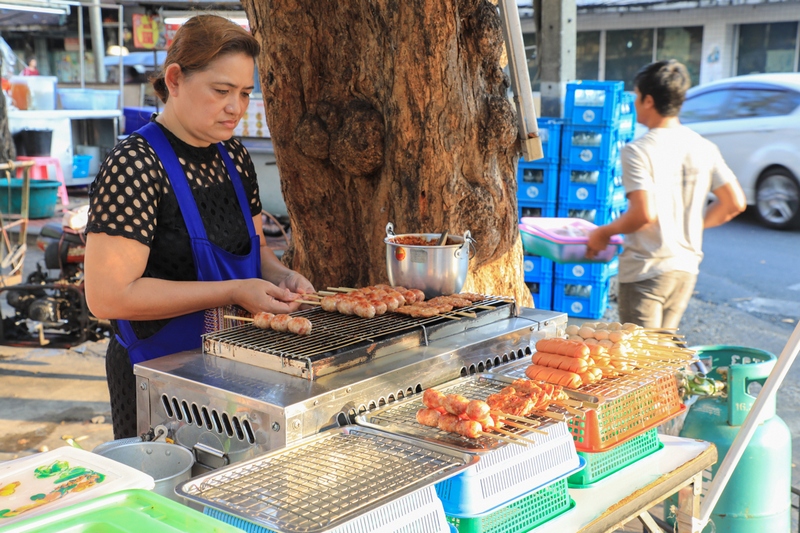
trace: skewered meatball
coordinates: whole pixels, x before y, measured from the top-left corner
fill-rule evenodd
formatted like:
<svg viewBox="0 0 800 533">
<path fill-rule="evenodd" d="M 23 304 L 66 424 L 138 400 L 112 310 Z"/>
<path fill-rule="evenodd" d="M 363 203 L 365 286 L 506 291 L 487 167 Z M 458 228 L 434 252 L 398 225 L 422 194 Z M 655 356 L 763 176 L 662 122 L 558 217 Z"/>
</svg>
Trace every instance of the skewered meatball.
<svg viewBox="0 0 800 533">
<path fill-rule="evenodd" d="M 416 418 L 417 422 L 425 426 L 434 427 L 438 427 L 439 424 L 440 414 L 439 412 L 433 409 L 419 409 L 416 414 Z"/>
<path fill-rule="evenodd" d="M 284 332 L 288 331 L 289 323 L 293 317 L 287 314 L 277 314 L 272 320 L 270 324 L 271 329 L 276 330 L 274 331 Z"/>
<path fill-rule="evenodd" d="M 438 424 L 438 428 L 443 431 L 452 433 L 456 433 L 456 429 L 458 424 L 460 420 L 457 416 L 447 413 L 440 415 Z"/>
<path fill-rule="evenodd" d="M 425 406 L 431 409 L 442 409 L 442 402 L 445 400 L 446 396 L 442 393 L 434 389 L 428 389 L 423 392 L 423 396 L 422 401 Z"/>
<path fill-rule="evenodd" d="M 418 289 L 407 289 L 414 293 L 414 296 L 416 296 L 418 302 L 424 302 L 425 300 L 425 293 Z"/>
<path fill-rule="evenodd" d="M 367 300 L 360 299 L 355 302 L 353 306 L 353 310 L 354 314 L 360 317 L 365 318 L 372 318 L 376 315 L 376 310 L 374 306 L 370 304 Z"/>
<path fill-rule="evenodd" d="M 288 331 L 295 334 L 300 335 L 307 335 L 311 333 L 312 329 L 312 323 L 307 318 L 303 317 L 292 317 L 288 323 Z"/>
<path fill-rule="evenodd" d="M 465 414 L 469 400 L 462 395 L 454 394 L 449 394 L 442 403 L 442 407 L 449 413 L 458 416 Z"/>
<path fill-rule="evenodd" d="M 460 420 L 457 424 L 456 431 L 458 434 L 467 438 L 474 439 L 480 437 L 483 431 L 483 427 L 477 421 L 467 420 Z"/>
<path fill-rule="evenodd" d="M 467 417 L 473 420 L 480 420 L 484 419 L 488 416 L 491 409 L 487 403 L 479 400 L 470 400 L 466 408 L 465 413 Z"/>
<path fill-rule="evenodd" d="M 258 312 L 253 318 L 253 322 L 254 326 L 260 329 L 270 329 L 270 324 L 275 316 L 273 313 L 263 312 Z"/>
<path fill-rule="evenodd" d="M 327 312 L 337 312 L 337 301 L 335 296 L 330 296 L 330 295 L 322 298 L 320 302 L 322 309 Z"/>
<path fill-rule="evenodd" d="M 376 298 L 372 298 L 368 300 L 371 305 L 375 308 L 375 315 L 379 316 L 385 314 L 388 308 L 387 304 Z"/>
</svg>

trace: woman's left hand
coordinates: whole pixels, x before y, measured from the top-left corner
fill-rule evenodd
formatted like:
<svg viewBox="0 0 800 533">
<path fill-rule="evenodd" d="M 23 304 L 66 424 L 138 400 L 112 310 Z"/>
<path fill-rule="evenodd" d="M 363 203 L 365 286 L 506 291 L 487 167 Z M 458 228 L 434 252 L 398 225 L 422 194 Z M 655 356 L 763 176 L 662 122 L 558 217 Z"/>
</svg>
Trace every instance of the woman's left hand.
<svg viewBox="0 0 800 533">
<path fill-rule="evenodd" d="M 290 271 L 277 285 L 282 288 L 284 288 L 298 294 L 314 294 L 316 291 L 310 281 L 296 271 Z"/>
</svg>

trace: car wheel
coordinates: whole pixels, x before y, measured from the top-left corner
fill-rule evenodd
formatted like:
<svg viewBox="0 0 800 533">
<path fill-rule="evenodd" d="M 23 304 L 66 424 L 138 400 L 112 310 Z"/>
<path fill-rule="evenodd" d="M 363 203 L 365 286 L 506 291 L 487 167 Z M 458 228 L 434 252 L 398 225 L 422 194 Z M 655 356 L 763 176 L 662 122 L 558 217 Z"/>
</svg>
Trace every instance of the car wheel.
<svg viewBox="0 0 800 533">
<path fill-rule="evenodd" d="M 786 168 L 774 168 L 762 174 L 758 181 L 756 189 L 756 208 L 758 217 L 764 225 L 776 229 L 787 229 L 800 226 L 800 187 L 796 177 Z"/>
</svg>

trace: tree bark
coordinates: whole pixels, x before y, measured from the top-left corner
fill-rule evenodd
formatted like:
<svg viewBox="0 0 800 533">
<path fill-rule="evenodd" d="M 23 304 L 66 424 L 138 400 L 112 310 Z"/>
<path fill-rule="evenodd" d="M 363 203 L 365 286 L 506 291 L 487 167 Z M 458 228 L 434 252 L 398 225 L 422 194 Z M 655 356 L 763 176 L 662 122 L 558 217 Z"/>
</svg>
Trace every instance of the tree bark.
<svg viewBox="0 0 800 533">
<path fill-rule="evenodd" d="M 488 294 L 512 295 L 525 305 L 533 304 L 524 284 L 517 222 L 516 165 L 519 149 L 514 108 L 506 97 L 509 82 L 501 69 L 504 46 L 497 8 L 486 0 L 242 0 L 253 33 L 264 48 L 258 62 L 265 108 L 295 242 L 284 260 L 318 286 L 365 286 L 386 280 L 385 225 L 391 221 L 397 233 L 472 232 L 478 250 L 470 262 L 469 286 Z"/>
</svg>

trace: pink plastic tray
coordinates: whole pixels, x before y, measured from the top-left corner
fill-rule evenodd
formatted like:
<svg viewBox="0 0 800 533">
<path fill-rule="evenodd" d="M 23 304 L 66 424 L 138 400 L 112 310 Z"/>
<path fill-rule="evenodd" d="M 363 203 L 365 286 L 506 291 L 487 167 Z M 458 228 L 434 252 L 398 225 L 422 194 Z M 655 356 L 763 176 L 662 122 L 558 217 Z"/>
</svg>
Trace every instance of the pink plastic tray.
<svg viewBox="0 0 800 533">
<path fill-rule="evenodd" d="M 580 263 L 597 262 L 604 263 L 609 262 L 621 251 L 623 240 L 618 234 L 612 237 L 607 247 L 594 258 L 590 259 L 585 256 L 589 233 L 598 227 L 592 223 L 580 218 L 571 218 L 523 217 L 519 226 L 522 236 L 524 249 L 527 254 L 543 256 L 560 263 Z"/>
</svg>

